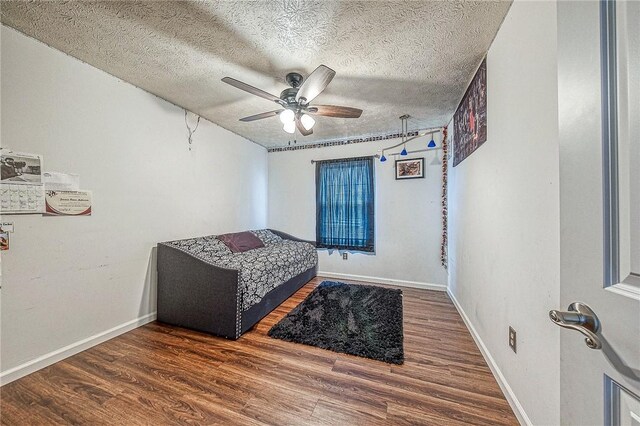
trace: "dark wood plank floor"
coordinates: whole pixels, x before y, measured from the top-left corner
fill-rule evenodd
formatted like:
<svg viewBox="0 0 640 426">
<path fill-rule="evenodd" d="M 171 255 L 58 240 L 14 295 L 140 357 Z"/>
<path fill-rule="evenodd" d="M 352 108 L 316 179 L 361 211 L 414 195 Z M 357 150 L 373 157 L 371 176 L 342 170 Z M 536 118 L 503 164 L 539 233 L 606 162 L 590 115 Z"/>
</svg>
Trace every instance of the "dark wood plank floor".
<svg viewBox="0 0 640 426">
<path fill-rule="evenodd" d="M 40 424 L 179 424 L 300 425 L 370 425 L 447 424 L 516 425 L 517 421 L 480 353 L 446 293 L 404 288 L 405 365 L 398 366 L 269 338 L 265 333 L 304 298 L 323 279 L 315 278 L 236 342 L 158 323 L 146 325 L 2 387 L 0 391 L 1 423 L 9 425 Z"/>
</svg>

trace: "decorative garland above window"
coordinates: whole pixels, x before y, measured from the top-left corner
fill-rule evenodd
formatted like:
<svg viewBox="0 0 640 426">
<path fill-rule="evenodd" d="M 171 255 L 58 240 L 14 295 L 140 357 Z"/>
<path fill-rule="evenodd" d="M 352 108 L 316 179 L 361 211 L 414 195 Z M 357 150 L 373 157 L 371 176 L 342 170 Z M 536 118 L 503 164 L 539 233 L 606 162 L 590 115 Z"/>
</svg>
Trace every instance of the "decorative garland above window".
<svg viewBox="0 0 640 426">
<path fill-rule="evenodd" d="M 448 184 L 448 142 L 447 138 L 448 130 L 445 126 L 442 131 L 443 135 L 442 146 L 443 153 L 442 168 L 442 193 L 441 197 L 442 209 L 442 227 L 441 250 L 441 264 L 446 270 L 448 267 L 448 200 L 447 196 Z"/>
</svg>

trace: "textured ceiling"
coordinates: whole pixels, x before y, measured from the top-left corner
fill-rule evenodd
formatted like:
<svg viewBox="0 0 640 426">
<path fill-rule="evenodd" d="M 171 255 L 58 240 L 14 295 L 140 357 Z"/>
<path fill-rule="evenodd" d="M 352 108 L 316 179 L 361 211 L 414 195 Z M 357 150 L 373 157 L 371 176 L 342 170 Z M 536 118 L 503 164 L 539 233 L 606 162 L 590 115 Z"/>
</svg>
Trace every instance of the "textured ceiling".
<svg viewBox="0 0 640 426">
<path fill-rule="evenodd" d="M 287 87 L 283 79 L 287 72 L 297 71 L 305 76 L 322 63 L 338 72 L 329 87 L 312 103 L 349 106 L 365 110 L 360 119 L 318 117 L 313 135 L 305 137 L 296 134 L 297 144 L 310 143 L 398 131 L 400 127 L 399 115 L 410 114 L 409 130 L 440 126 L 448 122 L 476 68 L 485 54 L 510 5 L 508 1 L 316 1 L 286 0 L 280 1 L 177 2 L 157 1 L 1 1 L 2 23 L 191 111 L 266 147 L 282 146 L 295 137 L 285 134 L 277 117 L 250 123 L 238 122 L 241 117 L 276 109 L 273 103 L 221 83 L 221 77 L 230 76 L 277 95 Z"/>
</svg>

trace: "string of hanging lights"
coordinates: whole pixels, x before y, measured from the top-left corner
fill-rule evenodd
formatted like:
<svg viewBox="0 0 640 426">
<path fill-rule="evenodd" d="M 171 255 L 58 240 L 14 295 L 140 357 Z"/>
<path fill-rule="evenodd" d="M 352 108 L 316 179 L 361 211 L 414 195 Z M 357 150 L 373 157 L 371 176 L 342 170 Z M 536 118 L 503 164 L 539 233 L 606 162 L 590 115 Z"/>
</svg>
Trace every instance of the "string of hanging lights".
<svg viewBox="0 0 640 426">
<path fill-rule="evenodd" d="M 443 136 L 442 143 L 443 156 L 442 163 L 442 193 L 441 197 L 442 217 L 442 227 L 441 250 L 441 264 L 446 270 L 448 267 L 448 254 L 447 250 L 448 246 L 448 149 L 449 149 L 447 136 L 448 136 L 448 127 L 443 127 L 442 132 Z"/>
</svg>

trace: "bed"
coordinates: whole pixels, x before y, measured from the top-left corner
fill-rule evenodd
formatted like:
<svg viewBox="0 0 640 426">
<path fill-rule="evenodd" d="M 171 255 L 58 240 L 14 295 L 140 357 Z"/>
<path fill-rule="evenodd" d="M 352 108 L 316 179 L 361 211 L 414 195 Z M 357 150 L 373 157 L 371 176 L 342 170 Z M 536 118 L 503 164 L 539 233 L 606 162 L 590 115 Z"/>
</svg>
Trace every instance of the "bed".
<svg viewBox="0 0 640 426">
<path fill-rule="evenodd" d="M 159 243 L 157 256 L 158 272 L 158 321 L 209 333 L 235 340 L 310 280 L 316 276 L 318 259 L 315 243 L 299 239 L 277 230 L 265 229 L 251 231 L 265 246 L 241 253 L 234 253 L 215 235 Z"/>
</svg>

